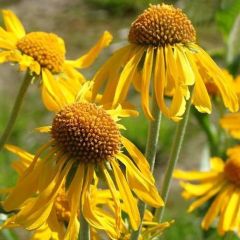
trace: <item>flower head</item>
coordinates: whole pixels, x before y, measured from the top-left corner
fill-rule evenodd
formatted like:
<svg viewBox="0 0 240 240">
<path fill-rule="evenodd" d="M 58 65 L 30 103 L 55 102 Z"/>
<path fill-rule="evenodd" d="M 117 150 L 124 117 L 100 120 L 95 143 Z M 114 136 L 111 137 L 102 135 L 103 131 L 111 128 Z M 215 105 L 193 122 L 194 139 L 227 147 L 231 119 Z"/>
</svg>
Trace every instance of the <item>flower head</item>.
<svg viewBox="0 0 240 240">
<path fill-rule="evenodd" d="M 240 176 L 239 172 L 240 168 L 240 146 L 236 146 L 227 150 L 227 154 L 228 158 L 225 164 L 221 158 L 211 158 L 211 166 L 210 170 L 205 172 L 193 171 L 186 172 L 181 170 L 176 170 L 174 174 L 175 178 L 185 180 L 180 184 L 184 190 L 182 194 L 184 198 L 188 199 L 193 198 L 197 199 L 189 206 L 188 211 L 192 211 L 209 201 L 211 202 L 207 211 L 202 221 L 202 226 L 204 229 L 208 229 L 215 219 L 219 219 L 217 225 L 219 234 L 223 235 L 226 232 L 231 231 L 235 231 L 240 234 L 239 222 L 240 218 L 240 214 L 239 209 L 240 205 Z M 190 183 L 187 181 L 194 181 L 195 183 Z"/>
<path fill-rule="evenodd" d="M 120 130 L 125 127 L 117 122 L 122 118 L 129 116 L 133 110 L 123 110 L 120 105 L 115 109 L 106 110 L 102 106 L 98 106 L 94 103 L 86 101 L 85 97 L 89 90 L 83 86 L 81 93 L 79 93 L 75 101 L 71 103 L 61 105 L 62 98 L 59 98 L 59 109 L 54 118 L 51 126 L 42 128 L 39 131 L 50 133 L 49 141 L 40 148 L 29 166 L 21 177 L 16 186 L 8 196 L 3 205 L 6 210 L 17 210 L 17 213 L 9 220 L 12 224 L 19 225 L 29 230 L 38 228 L 45 224 L 52 210 L 58 199 L 63 188 L 67 195 L 67 199 L 69 206 L 69 212 L 65 212 L 63 216 L 70 216 L 68 226 L 64 234 L 64 239 L 77 239 L 79 228 L 78 216 L 82 214 L 92 227 L 110 232 L 109 221 L 92 206 L 93 202 L 92 185 L 98 186 L 98 176 L 103 176 L 102 183 L 106 189 L 109 189 L 114 203 L 114 221 L 116 230 L 120 231 L 121 214 L 122 208 L 128 214 L 131 225 L 133 229 L 137 229 L 140 222 L 140 218 L 137 206 L 137 202 L 132 193 L 133 191 L 138 198 L 152 206 L 159 207 L 164 204 L 158 193 L 147 161 L 137 148 L 127 139 L 122 136 Z M 126 155 L 121 151 L 124 146 L 131 158 Z M 91 84 L 87 82 L 85 85 L 91 87 Z M 121 165 L 125 166 L 123 172 Z"/>
<path fill-rule="evenodd" d="M 47 95 L 54 98 L 60 92 L 53 88 L 49 79 L 51 75 L 54 75 L 55 80 L 57 83 L 63 79 L 76 79 L 72 81 L 68 81 L 69 87 L 76 87 L 76 81 L 78 85 L 83 83 L 85 79 L 81 73 L 77 69 L 89 67 L 94 61 L 104 47 L 108 46 L 111 41 L 112 37 L 109 32 L 105 32 L 96 44 L 83 56 L 75 60 L 67 60 L 64 40 L 60 37 L 53 33 L 41 32 L 34 32 L 26 33 L 24 28 L 20 21 L 14 13 L 8 10 L 2 10 L 5 29 L 0 27 L 0 63 L 9 62 L 18 63 L 20 71 L 24 71 L 29 70 L 31 74 L 42 77 L 42 94 L 46 96 Z M 50 110 L 52 106 L 46 105 Z"/>
<path fill-rule="evenodd" d="M 190 21 L 182 11 L 170 5 L 162 4 L 150 5 L 150 7 L 137 17 L 131 26 L 128 37 L 129 45 L 117 50 L 99 70 L 94 77 L 95 83 L 93 90 L 93 97 L 97 94 L 101 85 L 105 84 L 102 101 L 103 103 L 110 102 L 115 106 L 126 98 L 130 87 L 132 83 L 137 91 L 141 92 L 141 97 L 142 107 L 146 116 L 153 120 L 152 114 L 149 108 L 150 92 L 154 93 L 156 100 L 161 111 L 168 117 L 176 121 L 180 119 L 185 111 L 185 102 L 189 99 L 191 86 L 193 86 L 193 93 L 192 102 L 199 111 L 209 113 L 211 112 L 211 103 L 210 98 L 204 83 L 206 79 L 212 79 L 220 93 L 226 107 L 233 111 L 237 111 L 238 107 L 237 97 L 232 87 L 227 84 L 224 80 L 224 75 L 218 67 L 206 52 L 196 44 L 196 36 L 195 31 Z M 170 103 L 165 102 L 165 95 L 171 99 Z M 151 92 L 150 87 L 154 88 Z"/>
</svg>

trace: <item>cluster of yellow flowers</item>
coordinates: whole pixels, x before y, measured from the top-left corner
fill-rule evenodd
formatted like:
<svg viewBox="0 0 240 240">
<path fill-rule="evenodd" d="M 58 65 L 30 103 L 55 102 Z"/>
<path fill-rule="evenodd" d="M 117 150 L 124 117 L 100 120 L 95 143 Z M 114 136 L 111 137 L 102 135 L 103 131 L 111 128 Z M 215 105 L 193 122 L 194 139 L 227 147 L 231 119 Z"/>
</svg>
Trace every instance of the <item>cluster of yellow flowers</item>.
<svg viewBox="0 0 240 240">
<path fill-rule="evenodd" d="M 90 67 L 102 50 L 110 44 L 112 37 L 109 32 L 105 32 L 95 45 L 84 55 L 75 60 L 67 60 L 64 40 L 53 33 L 39 32 L 26 33 L 19 19 L 9 10 L 2 10 L 5 27 L 0 29 L 0 62 L 18 63 L 20 71 L 24 71 L 29 85 L 35 78 L 39 81 L 43 102 L 47 109 L 55 113 L 51 126 L 39 127 L 38 131 L 48 135 L 48 140 L 33 155 L 15 146 L 5 144 L 5 148 L 19 157 L 18 161 L 13 162 L 13 168 L 17 171 L 19 178 L 15 186 L 7 191 L 2 207 L 5 211 L 10 213 L 1 228 L 20 227 L 34 232 L 31 239 L 77 240 L 80 235 L 80 240 L 115 239 L 143 239 L 148 240 L 160 236 L 165 228 L 169 227 L 174 221 L 161 223 L 150 209 L 139 208 L 141 201 L 156 210 L 164 206 L 167 196 L 160 197 L 152 172 L 154 166 L 148 158 L 141 153 L 133 143 L 123 136 L 121 131 L 126 129 L 119 121 L 123 118 L 134 117 L 139 114 L 126 99 L 132 83 L 137 92 L 141 93 L 141 102 L 144 113 L 150 122 L 156 121 L 154 110 L 150 110 L 150 101 L 156 102 L 157 110 L 178 124 L 182 121 L 186 114 L 187 103 L 193 104 L 200 113 L 211 113 L 212 109 L 210 88 L 219 93 L 226 108 L 233 112 L 238 111 L 239 103 L 238 94 L 232 82 L 226 81 L 226 75 L 197 43 L 195 30 L 187 16 L 179 9 L 169 5 L 161 4 L 149 6 L 132 24 L 128 36 L 129 44 L 119 49 L 103 64 L 89 82 L 78 69 Z M 239 231 L 240 181 L 240 147 L 234 147 L 227 152 L 228 158 L 226 164 L 219 158 L 211 158 L 211 171 L 202 173 L 175 171 L 175 177 L 187 180 L 199 180 L 200 186 L 183 182 L 184 198 L 201 197 L 189 207 L 190 212 L 214 196 L 214 200 L 202 223 L 203 228 L 207 229 L 219 214 L 218 230 L 221 234 L 230 230 Z M 221 123 L 236 137 L 240 138 L 239 114 L 226 116 Z M 138 231 L 140 236 L 133 235 Z"/>
</svg>

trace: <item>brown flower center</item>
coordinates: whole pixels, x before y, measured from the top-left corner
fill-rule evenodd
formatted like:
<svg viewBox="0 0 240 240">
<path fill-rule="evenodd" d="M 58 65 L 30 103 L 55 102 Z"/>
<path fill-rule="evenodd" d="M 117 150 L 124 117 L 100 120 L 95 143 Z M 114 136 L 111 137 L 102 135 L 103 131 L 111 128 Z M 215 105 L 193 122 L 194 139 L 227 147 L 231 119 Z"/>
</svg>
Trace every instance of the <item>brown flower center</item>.
<svg viewBox="0 0 240 240">
<path fill-rule="evenodd" d="M 31 57 L 40 64 L 41 67 L 49 69 L 51 72 L 56 73 L 60 73 L 62 70 L 65 58 L 65 48 L 63 40 L 56 35 L 52 33 L 38 32 L 33 32 L 28 34 L 18 41 L 17 46 L 17 47 L 22 53 L 27 55 Z"/>
<path fill-rule="evenodd" d="M 233 182 L 235 184 L 240 185 L 240 158 L 236 156 L 232 156 L 232 157 L 228 159 L 225 165 L 224 171 L 225 175 L 229 181 Z"/>
<path fill-rule="evenodd" d="M 161 4 L 163 5 L 157 4 L 159 5 L 152 5 L 147 9 L 132 23 L 128 37 L 130 42 L 136 44 L 155 46 L 164 46 L 168 44 L 173 45 L 177 43 L 184 43 L 195 42 L 196 38 L 196 34 L 195 30 L 187 16 L 183 13 L 181 9 L 175 8 L 171 5 Z"/>
<path fill-rule="evenodd" d="M 107 112 L 102 108 L 90 103 L 76 103 L 66 107 L 64 109 L 57 113 L 53 121 L 52 128 L 52 135 L 59 147 L 71 157 L 83 162 L 87 162 L 98 163 L 96 162 L 107 160 L 115 155 L 120 149 L 120 132 L 115 122 Z"/>
</svg>

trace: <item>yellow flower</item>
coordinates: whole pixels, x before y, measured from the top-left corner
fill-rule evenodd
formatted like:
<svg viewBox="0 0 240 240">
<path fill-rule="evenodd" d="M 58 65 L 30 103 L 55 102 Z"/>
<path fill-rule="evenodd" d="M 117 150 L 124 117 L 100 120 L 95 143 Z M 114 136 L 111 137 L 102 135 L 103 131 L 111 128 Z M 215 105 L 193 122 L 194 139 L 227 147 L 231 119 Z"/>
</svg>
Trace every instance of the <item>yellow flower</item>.
<svg viewBox="0 0 240 240">
<path fill-rule="evenodd" d="M 8 10 L 2 10 L 5 29 L 0 27 L 0 63 L 9 62 L 18 63 L 20 71 L 30 70 L 30 72 L 36 75 L 40 75 L 42 79 L 42 87 L 43 95 L 49 94 L 54 97 L 56 93 L 54 88 L 53 90 L 49 81 L 49 76 L 54 74 L 57 82 L 60 73 L 62 79 L 68 78 L 71 79 L 76 79 L 75 82 L 69 81 L 68 84 L 74 88 L 85 80 L 81 73 L 76 69 L 85 68 L 91 65 L 104 47 L 108 46 L 112 39 L 110 32 L 105 32 L 92 49 L 81 57 L 75 60 L 67 60 L 65 56 L 66 51 L 65 48 L 64 40 L 55 34 L 44 32 L 34 32 L 26 33 L 24 28 L 19 20 L 14 13 Z M 76 83 L 78 80 L 80 83 Z"/>
<path fill-rule="evenodd" d="M 113 106 L 122 101 L 126 98 L 131 82 L 134 86 L 141 94 L 142 107 L 146 116 L 152 119 L 152 115 L 149 108 L 150 88 L 152 85 L 159 108 L 166 116 L 174 120 L 180 120 L 185 110 L 185 103 L 189 96 L 189 87 L 194 85 L 194 89 L 192 102 L 199 111 L 209 113 L 211 112 L 211 102 L 203 80 L 210 77 L 217 87 L 222 97 L 225 106 L 232 111 L 238 111 L 238 106 L 237 97 L 234 91 L 224 80 L 224 76 L 220 69 L 206 52 L 196 44 L 196 36 L 195 31 L 190 21 L 182 11 L 170 5 L 162 4 L 152 5 L 140 15 L 132 24 L 128 35 L 129 44 L 115 52 L 96 74 L 94 78 L 95 82 L 94 89 L 94 94 L 96 95 L 101 85 L 105 84 L 105 89 L 103 95 L 103 102 L 112 102 Z M 165 95 L 170 96 L 171 100 L 170 104 L 166 103 L 164 99 Z M 151 84 L 151 78 L 154 80 Z"/>
<path fill-rule="evenodd" d="M 3 207 L 8 211 L 19 210 L 11 219 L 11 223 L 19 225 L 29 230 L 33 230 L 40 227 L 45 224 L 52 210 L 57 196 L 65 184 L 65 179 L 68 178 L 66 189 L 70 212 L 70 219 L 63 239 L 77 239 L 79 228 L 79 222 L 78 217 L 81 213 L 93 228 L 111 231 L 109 224 L 106 218 L 100 214 L 97 214 L 92 207 L 91 185 L 97 181 L 97 175 L 103 175 L 106 188 L 110 190 L 114 203 L 116 229 L 120 229 L 121 211 L 123 205 L 129 217 L 132 228 L 136 230 L 140 222 L 140 218 L 137 203 L 133 196 L 133 191 L 139 199 L 154 207 L 159 207 L 164 204 L 158 193 L 155 184 L 148 162 L 137 148 L 127 139 L 121 135 L 120 130 L 125 127 L 116 122 L 122 117 L 127 117 L 133 111 L 124 110 L 119 105 L 116 109 L 106 110 L 101 106 L 85 101 L 86 93 L 90 90 L 83 87 L 77 97 L 77 101 L 68 105 L 61 106 L 62 99 L 59 96 L 59 111 L 55 116 L 51 126 L 40 128 L 40 132 L 49 132 L 51 136 L 49 140 L 38 150 L 31 164 L 20 178 L 16 186 L 11 192 L 3 203 Z M 122 150 L 124 146 L 130 157 L 124 154 Z M 124 166 L 124 172 L 120 166 Z M 86 85 L 92 85 L 87 82 Z"/>
<path fill-rule="evenodd" d="M 227 150 L 227 155 L 228 157 L 226 163 L 221 159 L 216 157 L 210 159 L 211 166 L 210 170 L 205 172 L 193 171 L 186 172 L 181 170 L 175 170 L 174 177 L 185 181 L 180 184 L 184 190 L 182 195 L 185 199 L 196 198 L 196 200 L 189 206 L 188 211 L 190 212 L 207 202 L 211 203 L 202 221 L 202 227 L 207 230 L 216 218 L 218 219 L 217 226 L 219 234 L 222 235 L 229 231 L 235 231 L 240 235 L 240 227 L 239 223 L 240 219 L 240 174 L 239 176 L 240 168 L 240 146 L 236 146 Z M 186 181 L 194 181 L 195 184 L 187 182 Z"/>
</svg>

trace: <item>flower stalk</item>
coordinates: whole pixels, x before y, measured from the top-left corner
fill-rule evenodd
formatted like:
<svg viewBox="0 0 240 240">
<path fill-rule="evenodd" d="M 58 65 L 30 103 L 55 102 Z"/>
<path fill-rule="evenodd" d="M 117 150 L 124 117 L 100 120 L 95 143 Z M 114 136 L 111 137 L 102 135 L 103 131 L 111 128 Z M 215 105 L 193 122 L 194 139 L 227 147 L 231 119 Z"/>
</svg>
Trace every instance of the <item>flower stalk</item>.
<svg viewBox="0 0 240 240">
<path fill-rule="evenodd" d="M 90 240 L 90 228 L 88 223 L 85 219 L 83 215 L 84 214 L 81 214 L 80 219 L 80 230 L 78 240 Z"/>
<path fill-rule="evenodd" d="M 9 119 L 5 128 L 0 139 L 0 152 L 8 139 L 10 135 L 15 123 L 21 107 L 27 90 L 30 84 L 34 77 L 33 75 L 32 75 L 28 72 L 26 72 L 26 74 L 23 80 L 22 84 L 20 88 L 16 99 L 11 112 Z"/>
<path fill-rule="evenodd" d="M 173 173 L 174 169 L 179 158 L 180 152 L 185 134 L 186 128 L 188 121 L 191 105 L 191 96 L 190 98 L 186 104 L 186 110 L 182 120 L 178 123 L 175 134 L 175 136 L 170 155 L 166 172 L 164 177 L 161 195 L 165 204 L 166 204 L 170 187 Z M 164 214 L 165 207 L 164 205 L 161 209 L 157 209 L 155 215 L 155 217 L 156 221 L 161 222 Z"/>
<path fill-rule="evenodd" d="M 162 114 L 157 104 L 155 95 L 153 93 L 152 102 L 152 112 L 154 119 L 153 121 L 149 120 L 148 133 L 147 142 L 145 152 L 145 156 L 148 161 L 150 166 L 151 172 L 153 172 L 155 164 L 155 160 L 158 146 L 159 136 L 161 121 Z M 142 224 L 144 213 L 146 208 L 146 204 L 140 201 L 139 205 L 139 209 L 141 220 L 141 222 L 138 230 L 133 232 L 131 236 L 131 240 L 138 240 L 140 236 L 142 228 Z"/>
</svg>

